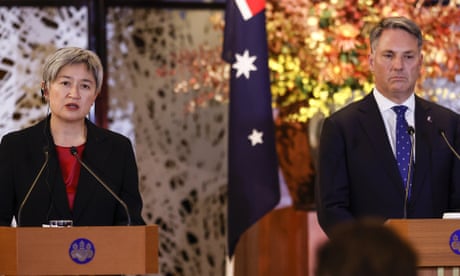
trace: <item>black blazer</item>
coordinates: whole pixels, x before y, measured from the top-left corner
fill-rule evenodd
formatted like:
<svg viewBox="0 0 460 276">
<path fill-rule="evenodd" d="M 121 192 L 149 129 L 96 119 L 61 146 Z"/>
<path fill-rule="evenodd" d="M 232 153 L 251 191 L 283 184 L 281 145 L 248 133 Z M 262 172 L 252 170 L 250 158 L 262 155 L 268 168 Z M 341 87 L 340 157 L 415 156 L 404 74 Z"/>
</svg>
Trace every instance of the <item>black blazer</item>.
<svg viewBox="0 0 460 276">
<path fill-rule="evenodd" d="M 21 212 L 20 226 L 40 226 L 47 223 L 53 219 L 72 219 L 75 226 L 112 225 L 127 225 L 127 217 L 124 209 L 85 168 L 81 167 L 80 176 L 75 199 L 73 212 L 69 207 L 65 187 L 53 141 L 49 129 L 48 118 L 31 127 L 5 135 L 0 145 L 0 225 L 10 225 L 13 215 L 17 217 L 19 207 L 45 159 L 44 148 L 48 148 L 49 154 L 49 163 L 30 195 Z M 142 202 L 138 186 L 138 172 L 132 145 L 128 138 L 108 130 L 100 128 L 86 120 L 87 130 L 87 140 L 83 154 L 82 160 L 127 204 L 133 224 L 146 224 L 141 216 Z"/>
<path fill-rule="evenodd" d="M 316 199 L 319 223 L 326 232 L 337 223 L 359 217 L 377 217 L 383 220 L 403 217 L 405 193 L 395 158 L 390 145 L 383 120 L 372 92 L 361 100 L 351 104 L 325 119 L 320 140 L 319 175 Z M 443 212 L 460 209 L 460 163 L 448 147 L 440 134 L 441 130 L 445 132 L 448 140 L 458 151 L 460 147 L 460 119 L 459 115 L 445 108 L 416 96 L 415 101 L 415 169 L 411 197 L 407 207 L 407 217 L 412 218 L 440 218 Z"/>
</svg>

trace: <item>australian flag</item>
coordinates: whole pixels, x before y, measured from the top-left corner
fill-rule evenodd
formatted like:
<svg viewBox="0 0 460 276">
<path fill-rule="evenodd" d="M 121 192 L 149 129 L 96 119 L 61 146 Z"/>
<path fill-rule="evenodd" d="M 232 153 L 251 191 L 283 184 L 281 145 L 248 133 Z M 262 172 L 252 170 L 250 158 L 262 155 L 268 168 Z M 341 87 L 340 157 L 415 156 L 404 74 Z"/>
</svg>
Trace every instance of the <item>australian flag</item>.
<svg viewBox="0 0 460 276">
<path fill-rule="evenodd" d="M 259 0 L 227 0 L 225 19 L 225 28 L 223 54 L 223 59 L 231 64 L 230 82 L 228 170 L 229 177 L 228 190 L 228 255 L 232 257 L 240 236 L 252 225 L 276 206 L 280 199 L 278 176 L 278 163 L 275 145 L 275 133 L 271 101 L 270 82 L 268 66 L 268 49 L 265 23 L 265 1 Z"/>
</svg>

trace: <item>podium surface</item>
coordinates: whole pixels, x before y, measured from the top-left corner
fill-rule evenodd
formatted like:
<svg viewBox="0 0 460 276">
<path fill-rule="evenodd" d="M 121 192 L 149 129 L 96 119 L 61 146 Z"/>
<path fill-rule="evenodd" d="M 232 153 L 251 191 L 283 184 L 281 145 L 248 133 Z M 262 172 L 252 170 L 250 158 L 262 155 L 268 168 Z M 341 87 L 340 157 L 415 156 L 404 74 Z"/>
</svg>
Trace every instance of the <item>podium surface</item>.
<svg viewBox="0 0 460 276">
<path fill-rule="evenodd" d="M 158 228 L 155 224 L 147 226 L 119 226 L 75 227 L 57 228 L 23 227 L 16 228 L 8 227 L 0 227 L 0 274 L 11 275 L 92 275 L 115 274 L 139 274 L 158 273 Z"/>
<path fill-rule="evenodd" d="M 460 255 L 454 251 L 451 247 L 456 248 L 460 250 L 460 235 L 456 232 L 460 230 L 460 219 L 389 219 L 386 224 L 392 228 L 404 238 L 413 246 L 417 253 L 419 258 L 419 267 L 424 268 L 433 267 L 460 267 Z"/>
</svg>

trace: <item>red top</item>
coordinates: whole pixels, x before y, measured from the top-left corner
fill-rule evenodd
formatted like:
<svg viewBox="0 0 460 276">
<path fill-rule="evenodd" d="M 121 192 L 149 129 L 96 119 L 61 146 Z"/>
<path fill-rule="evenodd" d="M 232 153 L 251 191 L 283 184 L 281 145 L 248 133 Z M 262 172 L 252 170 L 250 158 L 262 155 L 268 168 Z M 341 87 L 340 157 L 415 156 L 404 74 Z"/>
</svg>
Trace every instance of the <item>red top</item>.
<svg viewBox="0 0 460 276">
<path fill-rule="evenodd" d="M 70 209 L 73 210 L 74 202 L 80 174 L 80 170 L 81 166 L 76 157 L 72 155 L 70 151 L 71 147 L 56 146 L 56 149 L 63 178 L 66 188 L 67 195 Z M 85 144 L 76 147 L 78 155 L 81 158 L 83 150 L 84 150 Z"/>
</svg>

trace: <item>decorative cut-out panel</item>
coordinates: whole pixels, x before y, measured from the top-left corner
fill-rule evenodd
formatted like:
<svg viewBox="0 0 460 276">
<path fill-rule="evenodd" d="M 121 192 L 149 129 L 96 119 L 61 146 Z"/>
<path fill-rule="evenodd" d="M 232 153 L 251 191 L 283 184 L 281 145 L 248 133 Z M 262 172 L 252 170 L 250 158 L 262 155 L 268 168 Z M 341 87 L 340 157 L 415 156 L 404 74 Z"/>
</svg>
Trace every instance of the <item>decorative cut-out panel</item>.
<svg viewBox="0 0 460 276">
<path fill-rule="evenodd" d="M 184 68 L 177 58 L 194 49 L 220 47 L 222 40 L 222 31 L 213 29 L 210 20 L 217 11 L 197 10 L 110 8 L 107 19 L 108 45 L 109 124 L 110 128 L 129 136 L 135 144 L 141 182 L 141 190 L 144 200 L 144 216 L 149 223 L 160 225 L 160 270 L 163 275 L 224 275 L 225 249 L 227 162 L 227 104 L 210 100 L 208 105 L 191 112 L 186 108 L 194 98 L 193 91 L 174 93 L 177 84 L 194 76 L 197 67 Z M 210 65 L 203 62 L 199 67 Z"/>
<path fill-rule="evenodd" d="M 66 46 L 72 46 L 87 47 L 87 9 L 71 7 L 47 8 L 23 7 L 0 7 L 0 99 L 2 107 L 0 111 L 0 137 L 10 131 L 28 126 L 45 117 L 47 113 L 46 105 L 42 102 L 39 90 L 42 77 L 42 65 L 46 57 L 57 49 Z"/>
</svg>

